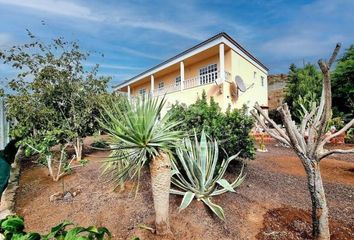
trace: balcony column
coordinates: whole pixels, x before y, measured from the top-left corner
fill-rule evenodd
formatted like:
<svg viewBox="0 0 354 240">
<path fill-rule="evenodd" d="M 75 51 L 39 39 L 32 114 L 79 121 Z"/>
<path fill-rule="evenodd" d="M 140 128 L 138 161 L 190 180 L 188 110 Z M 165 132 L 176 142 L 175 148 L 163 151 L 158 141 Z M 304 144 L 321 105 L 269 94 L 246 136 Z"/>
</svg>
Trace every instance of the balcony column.
<svg viewBox="0 0 354 240">
<path fill-rule="evenodd" d="M 180 90 L 183 90 L 184 88 L 185 73 L 184 72 L 184 63 L 182 60 L 180 63 L 180 75 L 181 81 L 180 86 Z"/>
<path fill-rule="evenodd" d="M 151 75 L 151 85 L 150 90 L 151 88 L 150 93 L 151 91 L 151 96 L 154 96 L 154 84 L 155 86 L 154 81 L 154 77 L 155 76 Z"/>
<path fill-rule="evenodd" d="M 219 45 L 219 64 L 220 78 L 222 82 L 225 81 L 225 62 L 224 58 L 225 60 L 224 51 L 224 45 L 223 43 Z"/>
<path fill-rule="evenodd" d="M 130 102 L 131 98 L 131 90 L 129 84 L 127 87 L 127 93 L 128 99 Z"/>
</svg>

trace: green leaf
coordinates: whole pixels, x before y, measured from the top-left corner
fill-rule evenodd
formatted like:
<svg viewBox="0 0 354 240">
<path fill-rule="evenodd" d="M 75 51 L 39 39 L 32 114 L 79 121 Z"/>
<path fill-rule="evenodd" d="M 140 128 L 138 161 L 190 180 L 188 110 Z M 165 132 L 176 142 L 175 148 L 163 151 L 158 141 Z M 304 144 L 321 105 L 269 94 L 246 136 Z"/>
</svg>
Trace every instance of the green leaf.
<svg viewBox="0 0 354 240">
<path fill-rule="evenodd" d="M 223 210 L 220 206 L 213 203 L 211 201 L 209 198 L 202 198 L 201 200 L 217 215 L 220 219 L 224 221 L 225 219 L 224 211 Z"/>
<path fill-rule="evenodd" d="M 225 179 L 222 179 L 215 181 L 221 186 L 231 192 L 235 192 L 234 188 L 233 188 L 229 182 Z"/>
<path fill-rule="evenodd" d="M 181 204 L 179 208 L 179 212 L 180 211 L 184 209 L 189 206 L 189 205 L 192 201 L 195 195 L 195 193 L 190 192 L 186 192 L 182 200 Z"/>
<path fill-rule="evenodd" d="M 24 228 L 24 219 L 21 217 L 13 215 L 9 215 L 11 216 L 7 216 L 4 220 L 1 221 L 0 229 L 1 229 L 8 232 L 15 233 L 19 233 L 23 232 Z"/>
</svg>

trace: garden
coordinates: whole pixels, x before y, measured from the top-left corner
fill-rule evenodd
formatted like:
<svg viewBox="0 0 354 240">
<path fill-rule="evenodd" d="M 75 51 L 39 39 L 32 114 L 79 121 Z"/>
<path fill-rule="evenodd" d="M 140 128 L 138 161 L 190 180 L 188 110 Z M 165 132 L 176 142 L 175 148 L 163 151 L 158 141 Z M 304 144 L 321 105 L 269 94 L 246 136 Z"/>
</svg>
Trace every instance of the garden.
<svg viewBox="0 0 354 240">
<path fill-rule="evenodd" d="M 11 140 L 1 153 L 1 159 L 7 167 L 1 179 L 1 192 L 7 187 L 2 197 L 0 231 L 5 239 L 219 239 L 354 239 L 353 205 L 354 193 L 354 104 L 354 46 L 350 47 L 337 61 L 335 68 L 331 68 L 340 50 L 340 43 L 336 46 L 330 58 L 318 61 L 319 69 L 310 64 L 301 68 L 291 65 L 284 104 L 275 112 L 269 113 L 257 105 L 252 109 L 228 109 L 224 113 L 212 98 L 208 99 L 205 93 L 195 103 L 188 106 L 176 102 L 164 116 L 160 114 L 167 101 L 167 96 L 160 98 L 144 97 L 133 100 L 108 91 L 109 77 L 98 75 L 99 65 L 87 70 L 84 64 L 91 54 L 82 51 L 78 43 L 59 38 L 45 44 L 32 33 L 27 32 L 31 42 L 0 51 L 0 58 L 4 64 L 10 64 L 18 73 L 9 83 L 9 91 L 3 92 L 10 129 Z M 344 133 L 346 144 L 331 144 L 331 140 Z M 255 139 L 256 131 L 269 136 L 269 140 Z M 19 171 L 16 177 L 12 177 L 15 170 Z"/>
</svg>

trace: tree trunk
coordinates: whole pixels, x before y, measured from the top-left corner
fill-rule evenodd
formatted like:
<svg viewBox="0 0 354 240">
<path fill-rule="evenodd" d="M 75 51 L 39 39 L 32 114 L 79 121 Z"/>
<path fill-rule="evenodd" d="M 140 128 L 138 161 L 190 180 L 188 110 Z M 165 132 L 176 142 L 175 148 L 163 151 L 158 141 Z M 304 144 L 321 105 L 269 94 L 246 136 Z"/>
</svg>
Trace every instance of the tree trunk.
<svg viewBox="0 0 354 240">
<path fill-rule="evenodd" d="M 329 240 L 330 238 L 329 226 L 328 215 L 328 209 L 322 180 L 320 172 L 320 167 L 318 161 L 313 161 L 313 166 L 312 171 L 308 173 L 308 187 L 310 192 L 312 203 L 312 225 L 313 229 L 312 233 L 313 235 L 313 239 L 318 240 Z"/>
<path fill-rule="evenodd" d="M 158 235 L 169 235 L 171 234 L 169 222 L 169 195 L 171 179 L 171 164 L 169 156 L 165 152 L 160 152 L 160 154 L 152 159 L 150 166 L 151 181 L 153 197 L 156 219 L 155 217 L 156 233 Z"/>
<path fill-rule="evenodd" d="M 74 146 L 76 157 L 76 161 L 80 162 L 82 158 L 82 153 L 83 147 L 82 149 L 83 144 L 82 139 L 79 137 L 75 139 Z"/>
</svg>

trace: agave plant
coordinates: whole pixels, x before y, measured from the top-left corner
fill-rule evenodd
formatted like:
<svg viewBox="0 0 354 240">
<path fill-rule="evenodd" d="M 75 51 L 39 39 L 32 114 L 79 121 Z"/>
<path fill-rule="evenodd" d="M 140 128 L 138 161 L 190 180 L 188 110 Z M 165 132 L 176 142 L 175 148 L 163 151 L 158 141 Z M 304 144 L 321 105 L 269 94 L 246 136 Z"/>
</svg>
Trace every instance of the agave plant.
<svg viewBox="0 0 354 240">
<path fill-rule="evenodd" d="M 102 227 L 96 228 L 98 227 L 91 226 L 86 228 L 78 226 L 74 227 L 69 230 L 66 230 L 67 227 L 73 225 L 73 223 L 66 221 L 52 228 L 50 233 L 42 236 L 38 233 L 26 233 L 24 230 L 24 218 L 14 215 L 9 215 L 4 219 L 0 220 L 0 239 L 2 233 L 5 240 L 49 240 L 54 239 L 77 240 L 103 240 L 107 235 L 107 239 L 111 239 L 111 234 L 107 228 Z"/>
<path fill-rule="evenodd" d="M 208 142 L 205 132 L 203 131 L 199 142 L 196 133 L 194 143 L 188 138 L 183 139 L 183 147 L 176 150 L 177 157 L 176 162 L 171 163 L 173 167 L 172 176 L 172 183 L 179 189 L 171 189 L 170 193 L 184 196 L 180 206 L 180 210 L 186 209 L 191 202 L 195 198 L 204 202 L 220 219 L 224 220 L 225 216 L 222 207 L 212 202 L 211 197 L 227 192 L 235 192 L 235 188 L 239 186 L 243 181 L 245 177 L 243 174 L 243 165 L 239 176 L 231 183 L 223 178 L 226 170 L 229 164 L 232 160 L 236 159 L 239 153 L 228 158 L 222 161 L 220 167 L 217 165 L 219 153 L 218 142 L 215 140 Z"/>
<path fill-rule="evenodd" d="M 156 216 L 155 222 L 157 234 L 162 235 L 170 233 L 169 220 L 169 193 L 171 178 L 170 172 L 171 168 L 171 164 L 170 155 L 171 151 L 182 138 L 182 132 L 172 130 L 180 123 L 171 121 L 169 113 L 160 118 L 161 111 L 165 103 L 165 98 L 159 99 L 147 98 L 143 99 L 141 98 L 134 101 L 125 101 L 124 111 L 120 110 L 120 106 L 113 102 L 109 105 L 103 106 L 104 110 L 102 114 L 103 119 L 101 123 L 103 127 L 109 134 L 111 138 L 110 146 L 113 151 L 108 162 L 115 162 L 126 161 L 123 163 L 115 166 L 116 173 L 114 178 L 119 184 L 130 178 L 139 178 L 142 167 L 147 163 L 150 167 L 150 171 L 155 212 Z"/>
</svg>

